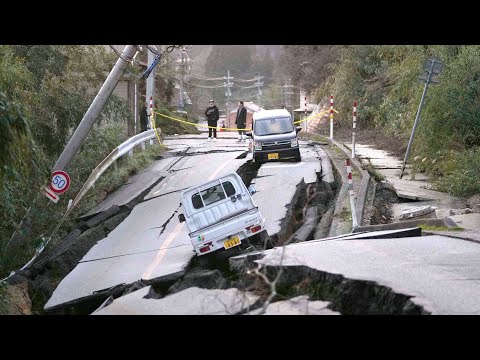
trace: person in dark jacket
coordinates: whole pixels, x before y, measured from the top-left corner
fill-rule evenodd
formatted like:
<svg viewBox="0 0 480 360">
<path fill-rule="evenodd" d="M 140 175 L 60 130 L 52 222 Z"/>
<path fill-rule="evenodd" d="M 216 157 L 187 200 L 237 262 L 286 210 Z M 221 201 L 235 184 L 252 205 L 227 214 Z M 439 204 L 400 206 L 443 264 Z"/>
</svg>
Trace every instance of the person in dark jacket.
<svg viewBox="0 0 480 360">
<path fill-rule="evenodd" d="M 207 141 L 208 141 L 212 140 L 212 133 L 213 131 L 213 141 L 216 141 L 217 137 L 217 122 L 219 118 L 219 111 L 217 107 L 214 103 L 214 99 L 209 101 L 209 107 L 206 109 L 205 114 L 206 118 L 207 116 L 207 120 L 209 128 L 209 136 Z"/>
<path fill-rule="evenodd" d="M 247 111 L 245 107 L 244 108 L 244 103 L 243 101 L 239 101 L 239 105 L 235 122 L 236 126 L 237 124 L 238 133 L 239 133 L 238 137 L 238 141 L 246 141 L 246 136 L 245 134 L 246 130 L 240 130 L 246 128 L 246 121 Z"/>
<path fill-rule="evenodd" d="M 140 126 L 141 132 L 143 132 L 147 130 L 148 119 L 147 106 L 144 104 L 141 110 L 140 117 Z"/>
</svg>

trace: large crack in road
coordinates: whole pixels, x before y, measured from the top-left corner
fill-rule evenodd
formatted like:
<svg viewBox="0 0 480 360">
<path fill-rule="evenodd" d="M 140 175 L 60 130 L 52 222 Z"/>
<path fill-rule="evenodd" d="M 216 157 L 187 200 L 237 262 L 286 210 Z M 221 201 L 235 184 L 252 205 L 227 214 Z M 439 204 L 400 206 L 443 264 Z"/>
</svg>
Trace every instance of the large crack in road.
<svg viewBox="0 0 480 360">
<path fill-rule="evenodd" d="M 45 313 L 54 314 L 90 314 L 96 310 L 106 307 L 117 299 L 121 298 L 147 286 L 151 286 L 144 299 L 161 300 L 186 290 L 205 289 L 214 291 L 234 288 L 246 294 L 255 294 L 256 298 L 246 307 L 241 307 L 233 314 L 245 314 L 260 311 L 271 293 L 269 286 L 251 274 L 251 269 L 244 266 L 232 266 L 228 258 L 208 263 L 200 263 L 198 256 L 193 256 L 182 273 L 139 280 L 129 284 L 123 283 L 101 290 L 94 291 L 91 295 L 73 300 L 48 309 Z M 318 271 L 305 266 L 282 267 L 282 275 L 278 281 L 276 295 L 268 301 L 280 304 L 282 300 L 308 296 L 306 302 L 323 301 L 322 309 L 327 308 L 345 314 L 424 314 L 429 313 L 412 303 L 406 295 L 396 293 L 391 289 L 366 281 L 347 279 L 339 275 Z M 72 237 L 63 243 L 63 251 L 57 251 L 55 255 L 44 256 L 33 267 L 13 277 L 14 282 L 28 281 L 31 296 L 36 312 L 42 313 L 43 306 L 61 280 L 77 264 L 158 251 L 159 249 L 146 250 L 81 261 L 80 260 L 99 239 L 104 237 L 128 216 L 135 206 L 156 198 L 181 191 L 181 189 L 164 193 L 144 200 L 145 196 L 166 178 L 162 176 L 132 201 L 120 207 L 121 211 L 114 212 L 109 216 L 99 213 L 106 218 L 94 227 L 85 229 L 85 221 L 68 236 Z M 298 183 L 294 194 L 283 218 L 280 223 L 280 230 L 270 237 L 263 248 L 250 248 L 249 258 L 258 258 L 255 252 L 296 242 L 312 240 L 320 231 L 324 231 L 330 224 L 323 218 L 328 216 L 340 185 L 324 180 L 325 175 L 318 171 L 316 182 L 307 184 L 303 180 Z M 272 174 L 258 175 L 260 164 L 248 160 L 236 170 L 248 187 L 255 180 L 272 178 Z M 193 168 L 189 167 L 172 169 L 184 158 L 213 153 L 226 153 L 239 151 L 217 150 L 188 153 L 190 147 L 176 153 L 181 156 L 166 170 L 170 174 Z M 161 229 L 157 236 L 160 238 L 179 209 L 178 206 L 162 225 L 150 229 Z M 264 266 L 263 270 L 269 279 L 274 279 L 280 268 Z M 244 151 L 235 159 L 243 159 L 248 155 L 248 151 Z M 375 214 L 372 221 L 379 221 L 379 215 Z M 71 249 L 76 247 L 75 256 L 71 256 Z M 335 180 L 340 181 L 336 175 Z"/>
</svg>

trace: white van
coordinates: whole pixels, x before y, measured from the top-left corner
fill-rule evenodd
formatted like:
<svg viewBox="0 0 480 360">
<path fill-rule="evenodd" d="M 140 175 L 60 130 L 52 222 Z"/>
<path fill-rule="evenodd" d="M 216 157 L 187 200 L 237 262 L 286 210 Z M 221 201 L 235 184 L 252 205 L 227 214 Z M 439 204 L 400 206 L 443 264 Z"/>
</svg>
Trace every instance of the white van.
<svg viewBox="0 0 480 360">
<path fill-rule="evenodd" d="M 289 112 L 285 109 L 274 109 L 272 110 L 262 110 L 254 113 L 253 118 L 252 131 L 246 133 L 246 135 L 252 138 L 253 144 L 252 148 L 253 154 L 253 158 L 255 162 L 264 162 L 272 160 L 293 159 L 298 162 L 301 161 L 301 157 L 297 135 L 302 127 L 295 127 L 293 120 Z"/>
<path fill-rule="evenodd" d="M 195 252 L 198 256 L 205 255 L 217 251 L 225 251 L 238 247 L 236 250 L 247 247 L 249 243 L 264 242 L 268 236 L 265 227 L 265 222 L 251 196 L 256 191 L 252 185 L 248 189 L 239 175 L 234 172 L 184 190 L 181 195 L 181 201 L 183 212 L 177 216 L 180 222 L 185 221 L 188 228 L 190 239 Z"/>
</svg>

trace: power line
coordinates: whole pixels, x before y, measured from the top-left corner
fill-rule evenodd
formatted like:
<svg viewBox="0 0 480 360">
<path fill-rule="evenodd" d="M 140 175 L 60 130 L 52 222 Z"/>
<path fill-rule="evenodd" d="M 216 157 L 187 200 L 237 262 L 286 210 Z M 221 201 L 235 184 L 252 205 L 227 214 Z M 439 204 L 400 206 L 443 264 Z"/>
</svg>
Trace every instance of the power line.
<svg viewBox="0 0 480 360">
<path fill-rule="evenodd" d="M 242 86 L 234 84 L 233 84 L 234 86 L 239 88 L 244 89 L 256 88 L 257 86 L 258 85 L 246 86 Z"/>
<path fill-rule="evenodd" d="M 215 78 L 199 77 L 201 76 L 190 75 L 190 77 L 200 80 L 204 80 L 208 81 L 215 80 L 225 80 L 225 77 Z"/>
<path fill-rule="evenodd" d="M 189 84 L 192 86 L 202 88 L 221 88 L 226 87 L 222 84 L 223 85 L 211 86 L 202 85 L 194 84 Z"/>
<path fill-rule="evenodd" d="M 233 79 L 236 81 L 242 82 L 246 82 L 257 81 L 258 79 L 258 77 L 256 77 L 252 79 L 239 79 L 234 77 Z"/>
</svg>

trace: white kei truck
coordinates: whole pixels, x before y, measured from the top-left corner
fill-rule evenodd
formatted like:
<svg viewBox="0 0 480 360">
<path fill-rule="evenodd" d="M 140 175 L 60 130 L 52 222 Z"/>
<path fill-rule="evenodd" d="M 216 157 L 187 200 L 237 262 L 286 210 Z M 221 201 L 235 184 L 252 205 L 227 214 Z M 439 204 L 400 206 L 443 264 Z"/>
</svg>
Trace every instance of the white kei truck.
<svg viewBox="0 0 480 360">
<path fill-rule="evenodd" d="M 178 216 L 180 222 L 185 221 L 188 228 L 189 236 L 197 257 L 213 253 L 227 255 L 231 253 L 237 253 L 255 243 L 261 244 L 269 238 L 265 228 L 265 222 L 258 208 L 252 199 L 255 189 L 253 185 L 247 188 L 241 177 L 237 173 L 232 172 L 201 184 L 183 190 L 181 194 L 181 203 L 183 211 Z"/>
</svg>

